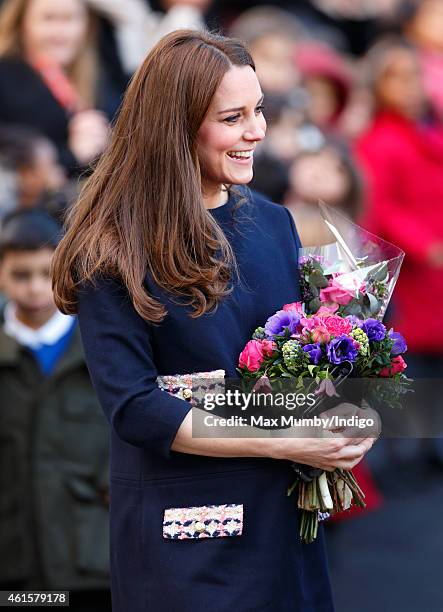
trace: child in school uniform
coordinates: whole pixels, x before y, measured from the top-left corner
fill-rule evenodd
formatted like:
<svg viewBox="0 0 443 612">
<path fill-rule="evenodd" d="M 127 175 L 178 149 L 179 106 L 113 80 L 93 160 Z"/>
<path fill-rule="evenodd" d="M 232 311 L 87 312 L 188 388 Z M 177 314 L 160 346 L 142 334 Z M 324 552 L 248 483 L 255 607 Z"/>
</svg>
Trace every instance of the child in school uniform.
<svg viewBox="0 0 443 612">
<path fill-rule="evenodd" d="M 71 608 L 85 610 L 110 610 L 108 587 L 108 437 L 107 424 L 95 396 L 86 367 L 76 318 L 61 314 L 54 304 L 49 271 L 53 253 L 61 236 L 60 226 L 46 213 L 38 210 L 24 210 L 8 214 L 0 230 L 0 289 L 6 297 L 0 323 L 0 484 L 0 590 L 38 589 L 67 590 L 71 591 Z"/>
</svg>

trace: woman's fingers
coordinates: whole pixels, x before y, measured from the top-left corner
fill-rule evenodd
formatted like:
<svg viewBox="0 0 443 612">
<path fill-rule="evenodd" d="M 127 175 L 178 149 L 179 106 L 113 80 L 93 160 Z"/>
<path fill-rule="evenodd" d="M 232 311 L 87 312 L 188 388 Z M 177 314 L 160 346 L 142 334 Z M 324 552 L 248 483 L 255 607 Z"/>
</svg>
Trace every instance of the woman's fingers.
<svg viewBox="0 0 443 612">
<path fill-rule="evenodd" d="M 365 440 L 367 436 L 363 435 L 361 431 L 357 429 L 353 429 L 351 436 L 351 431 L 347 431 L 345 436 L 343 432 L 339 432 L 328 430 L 324 430 L 322 438 L 329 440 L 335 440 L 337 444 L 335 445 L 337 446 L 336 450 L 340 450 L 343 446 L 356 445 Z"/>
<path fill-rule="evenodd" d="M 340 460 L 352 460 L 360 458 L 366 453 L 366 449 L 362 442 L 355 445 L 348 445 L 342 448 L 342 449 L 330 458 Z"/>
<path fill-rule="evenodd" d="M 321 413 L 321 418 L 326 418 L 332 420 L 332 417 L 341 417 L 345 418 L 350 417 L 357 415 L 360 409 L 357 405 L 346 402 L 341 403 L 336 406 Z"/>
<path fill-rule="evenodd" d="M 332 409 L 328 410 L 321 414 L 321 418 L 324 419 L 323 426 L 325 431 L 331 431 L 339 434 L 346 438 L 365 437 L 370 437 L 378 438 L 381 431 L 381 421 L 378 413 L 366 404 L 366 408 L 361 408 L 353 404 L 346 403 L 342 403 Z"/>
</svg>

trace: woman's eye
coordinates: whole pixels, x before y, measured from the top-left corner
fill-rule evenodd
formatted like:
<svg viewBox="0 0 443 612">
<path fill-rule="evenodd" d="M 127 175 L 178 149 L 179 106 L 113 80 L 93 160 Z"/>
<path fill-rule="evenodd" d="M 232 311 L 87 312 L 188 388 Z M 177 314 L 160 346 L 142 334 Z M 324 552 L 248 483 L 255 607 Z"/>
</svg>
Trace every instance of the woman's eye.
<svg viewBox="0 0 443 612">
<path fill-rule="evenodd" d="M 264 109 L 264 106 L 262 105 L 260 105 L 256 107 L 255 111 L 258 115 L 259 114 L 263 113 Z"/>
<path fill-rule="evenodd" d="M 238 119 L 240 116 L 241 115 L 237 114 L 225 118 L 223 121 L 231 124 L 236 123 Z"/>
</svg>

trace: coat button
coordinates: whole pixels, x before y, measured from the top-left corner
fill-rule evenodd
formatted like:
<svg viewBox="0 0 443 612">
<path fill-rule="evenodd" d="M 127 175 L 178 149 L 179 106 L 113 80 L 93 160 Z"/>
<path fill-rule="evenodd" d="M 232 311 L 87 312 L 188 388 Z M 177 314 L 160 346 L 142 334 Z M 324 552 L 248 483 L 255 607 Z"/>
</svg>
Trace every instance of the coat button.
<svg viewBox="0 0 443 612">
<path fill-rule="evenodd" d="M 186 401 L 190 401 L 192 398 L 192 390 L 189 388 L 185 388 L 183 391 L 183 397 Z"/>
<path fill-rule="evenodd" d="M 205 526 L 203 522 L 197 521 L 195 524 L 195 530 L 199 532 L 201 532 L 205 531 Z"/>
</svg>

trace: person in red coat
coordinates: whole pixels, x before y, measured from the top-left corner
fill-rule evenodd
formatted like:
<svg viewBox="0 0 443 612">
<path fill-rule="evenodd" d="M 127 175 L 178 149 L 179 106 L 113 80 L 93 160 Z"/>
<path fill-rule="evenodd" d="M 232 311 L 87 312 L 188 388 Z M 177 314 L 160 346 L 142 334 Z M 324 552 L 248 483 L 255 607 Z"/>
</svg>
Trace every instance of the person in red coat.
<svg viewBox="0 0 443 612">
<path fill-rule="evenodd" d="M 419 61 L 415 50 L 402 41 L 394 40 L 377 44 L 369 54 L 368 58 L 376 107 L 373 123 L 357 142 L 357 154 L 367 180 L 368 199 L 365 225 L 374 233 L 402 248 L 406 254 L 403 266 L 394 294 L 394 302 L 389 321 L 406 337 L 408 345 L 408 374 L 414 378 L 443 377 L 443 235 L 443 125 L 435 117 L 426 98 Z M 436 440 L 432 445 L 434 457 L 443 465 L 443 441 Z M 443 429 L 438 421 L 437 404 L 433 416 L 435 431 Z M 429 327 L 424 320 L 428 315 L 432 323 Z"/>
</svg>

